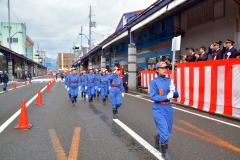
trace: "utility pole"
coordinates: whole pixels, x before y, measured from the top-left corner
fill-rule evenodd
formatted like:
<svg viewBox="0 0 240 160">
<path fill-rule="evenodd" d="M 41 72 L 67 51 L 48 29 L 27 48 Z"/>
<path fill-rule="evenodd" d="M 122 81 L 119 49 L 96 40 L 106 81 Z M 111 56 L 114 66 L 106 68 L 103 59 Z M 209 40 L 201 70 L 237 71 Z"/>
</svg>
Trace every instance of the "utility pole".
<svg viewBox="0 0 240 160">
<path fill-rule="evenodd" d="M 10 19 L 10 0 L 8 0 L 8 30 L 9 34 L 8 32 L 9 36 L 8 37 L 9 49 L 11 49 L 11 38 L 10 40 L 11 32 Z"/>
<path fill-rule="evenodd" d="M 81 51 L 81 56 L 83 56 L 83 47 L 82 42 L 83 30 L 83 26 L 81 26 L 81 35 L 80 33 L 81 39 L 81 44 L 80 48 L 81 46 L 81 50 L 80 53 Z"/>
<path fill-rule="evenodd" d="M 91 4 L 90 6 L 89 21 L 89 50 L 93 49 L 92 48 L 92 30 L 90 30 L 94 27 L 96 27 L 96 22 L 94 21 L 92 21 L 92 13 Z"/>
<path fill-rule="evenodd" d="M 90 4 L 90 8 L 89 19 L 89 43 L 88 41 L 89 45 L 89 50 L 93 49 L 92 48 L 91 42 L 92 44 L 91 36 L 92 32 L 91 34 L 92 30 L 91 32 L 92 22 L 92 15 L 91 6 Z"/>
</svg>

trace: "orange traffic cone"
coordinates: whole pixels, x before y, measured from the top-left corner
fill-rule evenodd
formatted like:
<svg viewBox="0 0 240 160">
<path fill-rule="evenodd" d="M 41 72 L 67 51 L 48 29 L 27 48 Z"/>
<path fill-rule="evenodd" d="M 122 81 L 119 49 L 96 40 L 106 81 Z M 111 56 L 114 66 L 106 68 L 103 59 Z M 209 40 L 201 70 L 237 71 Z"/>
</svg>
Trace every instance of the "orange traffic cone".
<svg viewBox="0 0 240 160">
<path fill-rule="evenodd" d="M 33 127 L 32 126 L 29 122 L 28 119 L 28 115 L 26 105 L 26 101 L 24 100 L 23 99 L 22 104 L 21 111 L 18 125 L 13 129 L 20 130 L 29 130 Z"/>
<path fill-rule="evenodd" d="M 46 92 L 49 93 L 51 88 L 50 84 L 47 84 Z"/>
<path fill-rule="evenodd" d="M 26 87 L 27 83 L 27 82 L 28 81 L 24 80 L 24 84 Z"/>
<path fill-rule="evenodd" d="M 18 83 L 14 82 L 13 87 L 13 89 L 16 89 L 17 88 L 17 84 Z"/>
<path fill-rule="evenodd" d="M 38 96 L 36 100 L 36 104 L 34 105 L 43 105 L 42 96 L 42 94 L 39 88 L 38 90 Z"/>
</svg>

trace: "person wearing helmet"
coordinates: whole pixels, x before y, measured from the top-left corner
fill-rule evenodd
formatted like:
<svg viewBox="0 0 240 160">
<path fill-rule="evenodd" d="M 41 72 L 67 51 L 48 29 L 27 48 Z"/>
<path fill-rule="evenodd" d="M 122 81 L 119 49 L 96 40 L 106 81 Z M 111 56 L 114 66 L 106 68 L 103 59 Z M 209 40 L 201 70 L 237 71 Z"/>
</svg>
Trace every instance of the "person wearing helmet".
<svg viewBox="0 0 240 160">
<path fill-rule="evenodd" d="M 87 77 L 86 72 L 84 69 L 81 76 L 80 75 L 79 81 L 80 89 L 82 93 L 81 92 L 81 97 L 85 99 L 84 100 L 86 99 L 87 89 Z"/>
<path fill-rule="evenodd" d="M 109 82 L 108 74 L 107 76 L 106 73 L 107 69 L 103 69 L 101 79 L 100 78 L 101 84 L 101 97 L 104 104 L 106 103 L 106 100 L 108 96 Z"/>
<path fill-rule="evenodd" d="M 112 71 L 114 72 L 110 75 L 109 74 L 110 88 L 109 92 L 111 103 L 112 103 L 113 119 L 117 119 L 118 117 L 118 109 L 122 104 L 122 97 L 124 97 L 124 89 L 122 81 L 122 79 L 119 75 L 119 73 L 120 73 L 118 68 L 116 67 L 114 67 Z"/>
<path fill-rule="evenodd" d="M 91 69 L 90 67 L 89 72 L 87 75 L 87 98 L 89 99 L 89 103 L 93 101 L 93 97 L 95 93 L 95 85 L 96 81 L 95 83 L 96 80 L 95 75 L 92 67 Z"/>
<path fill-rule="evenodd" d="M 99 71 L 97 68 L 95 71 L 95 80 L 96 78 L 95 83 L 95 94 L 98 98 L 100 94 L 100 88 L 101 88 L 100 84 L 101 74 L 100 76 Z"/>
<path fill-rule="evenodd" d="M 77 102 L 78 93 L 79 87 L 79 77 L 76 70 L 74 68 L 71 75 L 69 75 L 68 80 L 68 89 L 70 94 L 70 98 L 73 104 Z"/>
<path fill-rule="evenodd" d="M 167 68 L 167 64 L 164 62 L 159 62 L 156 64 L 156 68 L 158 76 L 158 77 L 151 81 L 150 86 L 150 97 L 154 102 L 152 105 L 153 116 L 157 130 L 158 134 L 155 138 L 155 147 L 161 151 L 163 156 L 164 156 L 165 158 L 168 147 L 168 143 L 172 129 L 173 114 L 172 103 L 169 101 L 174 98 L 178 98 L 178 93 L 172 80 L 171 79 L 166 77 Z M 161 145 L 161 149 L 159 143 L 159 141 Z"/>
</svg>

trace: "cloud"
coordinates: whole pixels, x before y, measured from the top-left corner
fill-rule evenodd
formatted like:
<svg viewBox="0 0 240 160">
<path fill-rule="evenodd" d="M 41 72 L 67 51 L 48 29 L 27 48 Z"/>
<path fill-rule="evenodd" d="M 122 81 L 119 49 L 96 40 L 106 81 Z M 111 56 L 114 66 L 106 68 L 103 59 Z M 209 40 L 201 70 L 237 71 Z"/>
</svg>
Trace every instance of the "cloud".
<svg viewBox="0 0 240 160">
<path fill-rule="evenodd" d="M 84 0 L 20 0 L 11 0 L 11 9 L 12 21 L 18 22 L 22 22 L 26 23 L 27 27 L 27 33 L 35 43 L 35 47 L 38 42 L 40 48 L 44 49 L 49 57 L 56 57 L 58 52 L 70 52 L 74 43 L 80 44 L 80 37 L 77 35 L 80 31 L 81 26 L 83 26 L 83 30 L 86 35 L 88 35 L 88 24 L 89 6 L 92 5 L 93 15 L 93 20 L 97 22 L 97 27 L 93 29 L 93 39 L 95 43 L 99 42 L 107 35 L 113 33 L 123 13 L 146 8 L 147 7 L 156 1 L 156 0 Z M 7 21 L 7 0 L 0 0 L 0 21 Z M 83 44 L 87 46 L 87 42 L 86 38 L 83 38 L 84 43 Z"/>
</svg>

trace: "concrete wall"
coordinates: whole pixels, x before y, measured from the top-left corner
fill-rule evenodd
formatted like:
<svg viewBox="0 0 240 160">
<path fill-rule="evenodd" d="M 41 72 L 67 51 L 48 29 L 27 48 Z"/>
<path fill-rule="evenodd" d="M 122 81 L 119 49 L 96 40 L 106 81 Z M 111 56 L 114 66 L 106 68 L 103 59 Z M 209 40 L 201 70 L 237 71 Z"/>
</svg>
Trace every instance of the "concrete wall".
<svg viewBox="0 0 240 160">
<path fill-rule="evenodd" d="M 240 31 L 239 26 L 240 28 L 239 13 L 239 6 L 232 0 L 225 0 L 225 16 L 220 18 L 217 18 L 212 20 L 207 23 L 201 24 L 192 28 L 188 28 L 187 26 L 188 22 L 188 15 L 190 11 L 189 9 L 185 11 L 178 15 L 180 18 L 181 29 L 185 31 L 186 32 L 183 38 L 182 39 L 182 46 L 181 44 L 182 53 L 186 53 L 188 52 L 184 49 L 187 47 L 200 48 L 198 47 L 204 46 L 209 47 L 213 42 L 218 41 L 220 40 L 224 42 L 228 39 L 229 39 L 233 40 L 239 44 L 240 40 L 240 36 L 239 35 Z M 202 8 L 202 6 L 210 5 L 217 1 L 212 0 L 208 0 L 194 7 L 198 7 L 197 11 Z M 175 18 L 175 24 L 178 24 L 178 18 Z M 212 7 L 214 6 L 209 6 Z"/>
</svg>

